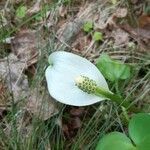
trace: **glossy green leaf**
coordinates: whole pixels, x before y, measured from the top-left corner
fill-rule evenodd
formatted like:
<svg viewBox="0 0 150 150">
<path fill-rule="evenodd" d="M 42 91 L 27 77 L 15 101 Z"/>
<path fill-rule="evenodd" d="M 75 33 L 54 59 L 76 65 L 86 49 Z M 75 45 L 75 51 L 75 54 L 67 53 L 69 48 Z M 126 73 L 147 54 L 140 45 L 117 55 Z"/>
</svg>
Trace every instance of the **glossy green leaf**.
<svg viewBox="0 0 150 150">
<path fill-rule="evenodd" d="M 83 30 L 86 32 L 90 32 L 93 28 L 93 23 L 91 22 L 86 22 L 83 26 Z"/>
<path fill-rule="evenodd" d="M 113 132 L 111 133 L 106 135 L 101 139 L 100 140 L 96 148 L 96 150 L 136 150 L 136 149 L 133 145 L 131 141 L 127 136 L 122 133 L 118 132 Z"/>
<path fill-rule="evenodd" d="M 99 41 L 103 40 L 103 36 L 101 32 L 94 32 L 93 39 L 95 41 Z"/>
<path fill-rule="evenodd" d="M 131 138 L 136 145 L 140 144 L 142 140 L 149 136 L 150 137 L 150 115 L 145 113 L 140 113 L 135 115 L 134 115 L 130 121 L 129 124 L 129 134 Z M 149 140 L 150 143 L 150 138 Z M 149 148 L 150 150 L 150 147 Z"/>
<path fill-rule="evenodd" d="M 150 150 L 150 135 L 148 136 L 143 140 L 142 141 L 142 142 L 137 145 L 137 149 L 140 150 Z"/>
<path fill-rule="evenodd" d="M 18 9 L 16 11 L 16 16 L 19 18 L 24 18 L 26 14 L 27 8 L 26 6 L 22 6 L 18 7 Z"/>
<path fill-rule="evenodd" d="M 96 63 L 96 65 L 98 68 L 107 79 L 113 82 L 116 81 L 120 80 L 120 79 L 124 80 L 130 77 L 131 73 L 131 69 L 128 65 L 124 64 L 119 61 L 111 59 L 107 54 L 102 54 L 99 58 Z"/>
</svg>

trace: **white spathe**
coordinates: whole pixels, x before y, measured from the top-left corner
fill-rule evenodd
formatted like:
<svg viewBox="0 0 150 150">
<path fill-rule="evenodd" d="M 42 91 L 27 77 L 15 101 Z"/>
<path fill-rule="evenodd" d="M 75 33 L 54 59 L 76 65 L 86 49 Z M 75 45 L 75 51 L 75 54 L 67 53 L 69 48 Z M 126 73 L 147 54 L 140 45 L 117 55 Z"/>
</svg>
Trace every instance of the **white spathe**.
<svg viewBox="0 0 150 150">
<path fill-rule="evenodd" d="M 101 73 L 96 67 L 96 66 L 86 59 L 74 54 L 68 52 L 60 51 L 56 51 L 58 52 L 54 52 L 50 55 L 48 60 L 51 65 L 47 68 L 45 73 L 47 82 L 48 90 L 51 96 L 55 99 L 60 102 L 68 105 L 79 106 L 84 106 L 93 104 L 106 99 L 107 98 L 101 97 L 100 97 L 84 92 L 78 88 L 75 84 L 77 82 L 74 80 L 80 76 L 86 76 L 96 81 L 97 85 L 102 87 L 107 90 L 109 90 L 108 87 L 107 83 L 105 79 Z"/>
</svg>

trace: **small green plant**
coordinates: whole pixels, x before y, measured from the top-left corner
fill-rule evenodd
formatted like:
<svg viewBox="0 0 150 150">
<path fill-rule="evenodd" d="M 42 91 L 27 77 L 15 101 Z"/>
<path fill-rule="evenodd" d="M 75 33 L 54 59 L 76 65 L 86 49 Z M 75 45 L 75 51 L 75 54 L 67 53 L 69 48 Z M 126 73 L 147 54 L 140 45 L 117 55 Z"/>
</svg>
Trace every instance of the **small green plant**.
<svg viewBox="0 0 150 150">
<path fill-rule="evenodd" d="M 105 79 L 98 69 L 97 69 L 95 65 L 90 62 L 86 59 L 74 54 L 67 52 L 61 51 L 57 51 L 59 52 L 55 52 L 50 55 L 48 61 L 50 65 L 46 70 L 46 72 L 45 72 L 48 88 L 50 95 L 60 102 L 69 105 L 80 106 L 84 106 L 93 104 L 95 103 L 106 99 L 105 96 L 100 95 L 98 90 L 106 94 L 110 94 L 113 95 L 109 90 L 107 83 Z M 66 95 L 65 91 L 67 90 L 69 91 Z"/>
<path fill-rule="evenodd" d="M 103 39 L 103 34 L 100 32 L 96 32 L 98 31 L 94 32 L 93 36 L 93 40 L 96 41 L 102 41 Z"/>
<path fill-rule="evenodd" d="M 58 51 L 51 54 L 48 59 L 50 66 L 47 68 L 45 73 L 48 86 L 48 89 L 51 96 L 57 100 L 65 104 L 77 106 L 84 106 L 93 104 L 98 102 L 104 100 L 108 99 L 113 101 L 120 105 L 124 106 L 125 108 L 129 108 L 130 104 L 128 101 L 124 101 L 120 95 L 112 93 L 109 89 L 106 80 L 96 66 L 94 65 L 86 59 L 74 54 L 67 52 L 62 51 Z M 64 93 L 68 88 L 68 94 Z"/>
<path fill-rule="evenodd" d="M 118 132 L 112 132 L 106 135 L 101 139 L 100 140 L 97 145 L 96 150 L 150 150 L 150 115 L 145 113 L 141 113 L 134 115 L 131 119 L 129 123 L 128 130 L 130 139 L 125 134 Z"/>
<path fill-rule="evenodd" d="M 16 16 L 21 19 L 22 18 L 24 18 L 26 14 L 27 8 L 26 6 L 21 6 L 17 8 L 16 12 Z"/>
<path fill-rule="evenodd" d="M 93 29 L 93 23 L 89 21 L 85 23 L 84 22 L 83 29 L 84 31 L 88 33 L 92 31 Z"/>
<path fill-rule="evenodd" d="M 131 75 L 131 70 L 130 66 L 127 65 L 122 63 L 119 61 L 111 59 L 107 54 L 102 54 L 99 58 L 96 63 L 96 65 L 98 68 L 102 73 L 105 77 L 106 78 L 110 81 L 115 82 L 119 80 L 123 80 L 128 79 Z"/>
<path fill-rule="evenodd" d="M 103 34 L 101 32 L 95 31 L 94 30 L 94 24 L 90 21 L 86 22 L 83 26 L 83 28 L 84 32 L 89 33 L 91 33 L 92 38 L 94 42 L 101 41 L 103 40 Z"/>
</svg>

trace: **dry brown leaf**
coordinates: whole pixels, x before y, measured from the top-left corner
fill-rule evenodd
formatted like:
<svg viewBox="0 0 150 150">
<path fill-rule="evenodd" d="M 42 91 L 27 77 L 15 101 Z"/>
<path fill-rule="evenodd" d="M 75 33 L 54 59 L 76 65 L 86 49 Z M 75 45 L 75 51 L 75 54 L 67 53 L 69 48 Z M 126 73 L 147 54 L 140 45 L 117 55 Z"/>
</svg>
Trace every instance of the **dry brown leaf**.
<svg viewBox="0 0 150 150">
<path fill-rule="evenodd" d="M 28 96 L 28 92 L 29 88 L 28 83 L 27 76 L 23 74 L 24 69 L 26 68 L 26 64 L 22 62 L 19 61 L 17 57 L 13 54 L 10 54 L 9 56 L 1 60 L 0 61 L 0 76 L 6 84 L 6 87 L 8 87 L 10 94 L 12 91 L 13 97 L 15 102 L 24 98 Z"/>
<path fill-rule="evenodd" d="M 150 45 L 149 40 L 150 42 L 150 30 L 146 30 L 142 28 L 134 28 L 128 25 L 124 25 L 120 26 L 123 30 L 129 33 L 132 38 L 136 41 L 137 41 L 140 46 L 141 51 L 149 51 Z"/>
<path fill-rule="evenodd" d="M 86 35 L 86 36 L 82 33 L 84 32 L 80 32 L 77 36 L 75 41 L 73 42 L 71 46 L 73 49 L 72 48 L 73 51 L 82 52 L 86 50 L 89 46 L 92 40 L 89 36 Z"/>
<path fill-rule="evenodd" d="M 144 15 L 140 16 L 138 20 L 139 22 L 139 27 L 146 30 L 150 30 L 150 15 Z"/>
<path fill-rule="evenodd" d="M 74 129 L 72 130 L 76 129 L 79 129 L 81 127 L 82 123 L 79 117 L 75 117 L 70 119 L 70 124 L 69 125 L 71 130 Z"/>
<path fill-rule="evenodd" d="M 150 30 L 146 30 L 141 28 L 134 28 L 128 25 L 123 25 L 121 26 L 120 26 L 123 30 L 127 31 L 130 35 L 136 39 L 140 40 L 141 38 L 141 40 L 146 39 L 148 39 L 149 41 L 150 37 Z"/>
<path fill-rule="evenodd" d="M 105 12 L 101 12 L 101 14 L 98 18 L 95 24 L 95 27 L 99 29 L 103 30 L 109 26 L 117 28 L 115 27 L 117 27 L 116 23 L 116 19 L 118 18 L 122 18 L 126 17 L 127 13 L 127 9 L 125 8 L 119 8 L 111 15 L 106 17 L 105 14 L 106 16 Z M 108 19 L 105 19 L 106 18 Z"/>
<path fill-rule="evenodd" d="M 53 99 L 48 95 L 50 94 L 43 92 L 46 91 L 43 87 L 43 90 L 40 86 L 40 89 L 36 89 L 38 88 L 32 90 L 30 94 L 30 96 L 26 106 L 27 110 L 34 114 L 37 117 L 42 120 L 46 120 L 49 119 L 49 118 L 57 113 L 58 113 L 58 109 L 57 109 Z"/>
<path fill-rule="evenodd" d="M 23 62 L 27 63 L 27 66 L 29 66 L 37 62 L 38 52 L 36 45 L 37 45 L 35 31 L 30 30 L 26 29 L 27 30 L 22 30 L 14 37 L 15 38 L 11 40 L 11 47 L 14 54 L 19 58 L 21 62 Z"/>
<path fill-rule="evenodd" d="M 123 18 L 127 16 L 127 9 L 125 8 L 118 8 L 111 16 L 107 17 L 107 18 L 108 19 L 106 20 L 102 18 L 106 18 L 106 17 L 105 17 L 102 15 L 106 13 L 102 13 L 102 14 L 99 18 L 97 23 L 95 23 L 95 27 L 99 29 L 103 30 L 109 26 L 113 27 L 118 28 L 116 24 L 116 19 L 119 18 Z"/>
<path fill-rule="evenodd" d="M 137 38 L 141 38 L 140 39 L 144 38 L 143 41 L 145 39 L 150 40 L 150 30 L 146 30 L 141 28 L 138 28 L 134 29 L 135 35 L 137 35 Z"/>
<path fill-rule="evenodd" d="M 73 118 L 68 118 L 67 122 L 68 121 L 67 123 L 63 123 L 62 126 L 62 130 L 64 134 L 64 136 L 68 139 L 73 138 L 76 134 L 78 129 L 80 129 L 82 125 L 81 119 L 78 117 L 71 117 Z"/>
<path fill-rule="evenodd" d="M 97 3 L 91 3 L 86 5 L 85 4 L 84 8 L 81 9 L 78 13 L 76 17 L 73 21 L 69 22 L 67 22 L 61 26 L 59 30 L 58 29 L 56 36 L 57 34 L 57 38 L 59 41 L 55 48 L 58 49 L 62 46 L 62 43 L 68 47 L 70 47 L 68 46 L 74 42 L 74 40 L 78 34 L 81 30 L 83 26 L 83 23 L 92 18 L 94 14 L 94 11 L 93 11 L 97 5 Z"/>
<path fill-rule="evenodd" d="M 118 46 L 122 44 L 125 44 L 129 42 L 129 34 L 122 30 L 122 29 L 118 29 L 112 32 L 112 36 L 115 40 L 115 45 Z"/>
<path fill-rule="evenodd" d="M 65 124 L 63 124 L 62 129 L 63 132 L 66 138 L 67 136 L 68 140 L 70 138 L 69 129 L 67 125 Z"/>
<path fill-rule="evenodd" d="M 108 27 L 106 26 L 116 27 L 115 18 L 113 15 L 109 17 L 106 22 L 105 22 L 100 19 L 98 23 L 95 24 L 96 28 L 103 30 L 106 28 Z"/>
<path fill-rule="evenodd" d="M 61 17 L 65 17 L 65 16 L 67 13 L 67 8 L 62 5 L 59 7 L 59 14 Z"/>
<path fill-rule="evenodd" d="M 70 110 L 70 114 L 74 116 L 78 116 L 78 117 L 82 116 L 85 112 L 84 108 L 80 107 L 82 108 L 73 108 Z"/>
</svg>

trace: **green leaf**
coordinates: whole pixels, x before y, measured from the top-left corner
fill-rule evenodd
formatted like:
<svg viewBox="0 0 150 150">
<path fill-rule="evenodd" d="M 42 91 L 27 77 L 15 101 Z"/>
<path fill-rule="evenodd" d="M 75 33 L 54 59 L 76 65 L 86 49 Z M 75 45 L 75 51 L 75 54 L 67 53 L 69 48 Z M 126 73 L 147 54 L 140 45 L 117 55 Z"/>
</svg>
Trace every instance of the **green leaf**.
<svg viewBox="0 0 150 150">
<path fill-rule="evenodd" d="M 96 64 L 97 67 L 107 79 L 113 82 L 116 81 L 120 80 L 124 80 L 130 77 L 131 75 L 131 69 L 128 65 L 124 64 L 119 61 L 115 60 L 113 60 L 106 54 L 102 54 L 97 61 Z"/>
<path fill-rule="evenodd" d="M 141 113 L 134 115 L 130 121 L 129 124 L 129 134 L 131 138 L 136 145 L 140 144 L 142 140 L 146 138 L 148 136 L 150 136 L 150 115 L 145 113 Z M 150 142 L 150 139 L 149 140 Z"/>
<path fill-rule="evenodd" d="M 103 40 L 103 36 L 101 32 L 94 32 L 93 39 L 95 41 L 99 41 Z"/>
<path fill-rule="evenodd" d="M 150 135 L 148 136 L 143 140 L 141 140 L 143 141 L 138 144 L 140 145 L 137 145 L 137 149 L 140 150 L 150 150 Z"/>
<path fill-rule="evenodd" d="M 86 32 L 90 32 L 93 28 L 93 23 L 91 22 L 86 22 L 83 26 L 83 30 Z"/>
<path fill-rule="evenodd" d="M 19 9 L 16 10 L 16 16 L 19 18 L 24 18 L 26 14 L 27 7 L 25 6 L 21 6 L 17 8 Z"/>
<path fill-rule="evenodd" d="M 114 132 L 110 133 L 106 135 L 101 139 L 100 140 L 98 143 L 97 148 L 96 146 L 96 150 L 136 150 L 136 149 L 133 145 L 131 141 L 127 136 L 122 133 L 118 132 Z"/>
</svg>

